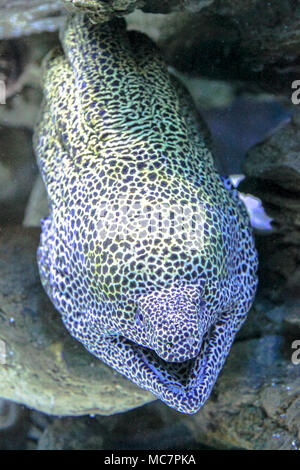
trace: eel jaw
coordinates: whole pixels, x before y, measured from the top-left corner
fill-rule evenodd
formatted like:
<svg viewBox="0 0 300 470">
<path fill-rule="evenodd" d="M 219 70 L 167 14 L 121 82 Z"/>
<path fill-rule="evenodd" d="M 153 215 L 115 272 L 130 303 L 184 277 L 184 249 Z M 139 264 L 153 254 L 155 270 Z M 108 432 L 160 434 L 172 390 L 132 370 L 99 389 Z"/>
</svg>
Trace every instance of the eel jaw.
<svg viewBox="0 0 300 470">
<path fill-rule="evenodd" d="M 123 336 L 117 335 L 106 336 L 98 335 L 97 341 L 92 344 L 88 341 L 85 345 L 88 350 L 108 365 L 140 387 L 152 393 L 169 406 L 184 414 L 194 414 L 199 410 L 208 398 L 227 357 L 236 333 L 246 319 L 246 313 L 242 316 L 235 315 L 235 308 L 223 314 L 209 329 L 204 335 L 198 355 L 194 358 L 181 362 L 169 362 L 162 359 L 150 348 L 138 344 Z"/>
</svg>

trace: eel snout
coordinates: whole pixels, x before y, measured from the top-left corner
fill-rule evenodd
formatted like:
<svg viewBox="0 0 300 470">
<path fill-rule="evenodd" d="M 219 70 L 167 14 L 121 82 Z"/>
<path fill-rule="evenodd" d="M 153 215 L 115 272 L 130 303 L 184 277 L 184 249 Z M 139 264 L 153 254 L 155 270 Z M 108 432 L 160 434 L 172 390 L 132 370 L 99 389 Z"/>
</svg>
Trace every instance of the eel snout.
<svg viewBox="0 0 300 470">
<path fill-rule="evenodd" d="M 203 314 L 203 303 L 200 296 L 199 290 L 193 286 L 184 286 L 170 288 L 140 296 L 138 300 L 138 310 L 137 319 L 140 325 L 145 329 L 150 346 L 156 353 L 161 358 L 165 361 L 172 362 L 182 362 L 196 357 L 199 353 L 201 346 L 204 333 L 207 331 L 205 317 Z"/>
</svg>

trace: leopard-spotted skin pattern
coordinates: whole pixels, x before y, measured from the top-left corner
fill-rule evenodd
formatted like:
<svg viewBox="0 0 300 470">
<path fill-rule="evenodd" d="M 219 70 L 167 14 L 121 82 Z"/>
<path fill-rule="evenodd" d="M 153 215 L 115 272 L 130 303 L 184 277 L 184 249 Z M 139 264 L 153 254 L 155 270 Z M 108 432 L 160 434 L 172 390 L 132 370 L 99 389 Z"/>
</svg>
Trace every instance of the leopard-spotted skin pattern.
<svg viewBox="0 0 300 470">
<path fill-rule="evenodd" d="M 196 413 L 207 398 L 228 354 L 235 335 L 243 323 L 254 298 L 257 281 L 257 257 L 248 216 L 236 193 L 216 172 L 211 154 L 203 137 L 205 131 L 195 111 L 190 97 L 170 74 L 152 42 L 140 33 L 126 32 L 125 23 L 119 20 L 99 25 L 91 24 L 85 16 L 80 14 L 69 19 L 61 35 L 62 48 L 52 52 L 45 62 L 45 95 L 40 120 L 35 133 L 35 148 L 41 173 L 47 189 L 50 209 L 50 216 L 43 221 L 38 260 L 42 283 L 70 333 L 85 345 L 90 352 L 141 387 L 150 391 L 170 406 L 184 413 Z"/>
</svg>

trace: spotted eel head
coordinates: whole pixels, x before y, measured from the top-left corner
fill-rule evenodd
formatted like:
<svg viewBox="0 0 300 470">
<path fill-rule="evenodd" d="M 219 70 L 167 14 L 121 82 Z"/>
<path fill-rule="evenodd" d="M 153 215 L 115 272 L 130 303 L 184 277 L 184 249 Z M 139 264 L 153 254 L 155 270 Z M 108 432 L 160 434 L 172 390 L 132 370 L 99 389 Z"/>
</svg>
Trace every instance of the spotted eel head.
<svg viewBox="0 0 300 470">
<path fill-rule="evenodd" d="M 147 338 L 152 349 L 164 360 L 170 362 L 182 362 L 197 356 L 201 347 L 202 339 L 207 327 L 207 321 L 205 313 L 205 305 L 201 300 L 199 290 L 193 286 L 184 286 L 181 288 L 173 287 L 159 291 L 155 291 L 139 297 L 138 301 L 137 318 L 137 322 L 145 329 Z"/>
</svg>

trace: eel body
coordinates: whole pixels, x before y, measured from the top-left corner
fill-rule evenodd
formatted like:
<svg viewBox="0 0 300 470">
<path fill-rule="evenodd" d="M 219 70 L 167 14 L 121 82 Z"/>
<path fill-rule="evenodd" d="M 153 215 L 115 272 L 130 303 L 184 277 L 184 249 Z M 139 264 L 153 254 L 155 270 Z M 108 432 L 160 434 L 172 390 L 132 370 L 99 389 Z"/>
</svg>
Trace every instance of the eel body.
<svg viewBox="0 0 300 470">
<path fill-rule="evenodd" d="M 153 393 L 168 405 L 183 413 L 196 413 L 207 399 L 228 354 L 235 335 L 245 320 L 254 298 L 257 282 L 257 256 L 248 215 L 236 192 L 216 172 L 203 125 L 196 112 L 189 94 L 169 73 L 154 44 L 141 33 L 127 32 L 123 20 L 112 21 L 101 25 L 91 24 L 86 16 L 78 14 L 69 19 L 61 34 L 61 47 L 51 52 L 44 64 L 44 101 L 34 140 L 39 167 L 48 193 L 50 215 L 43 221 L 38 261 L 42 283 L 70 333 L 94 355 L 138 385 Z"/>
</svg>

